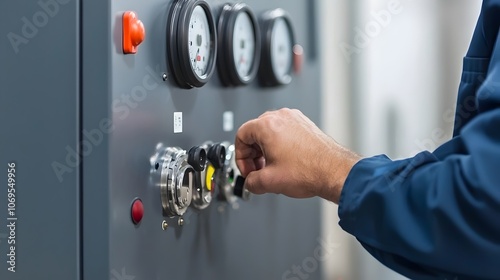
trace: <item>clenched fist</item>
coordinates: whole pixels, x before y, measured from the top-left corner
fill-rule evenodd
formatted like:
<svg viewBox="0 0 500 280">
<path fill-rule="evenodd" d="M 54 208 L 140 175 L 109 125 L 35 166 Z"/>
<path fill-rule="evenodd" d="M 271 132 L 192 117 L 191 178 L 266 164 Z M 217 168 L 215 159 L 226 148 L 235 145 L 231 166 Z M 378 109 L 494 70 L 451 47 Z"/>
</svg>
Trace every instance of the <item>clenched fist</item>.
<svg viewBox="0 0 500 280">
<path fill-rule="evenodd" d="M 351 169 L 360 157 L 341 146 L 323 132 L 310 120 L 299 111 L 290 109 L 283 109 L 276 111 L 266 112 L 257 119 L 251 120 L 241 126 L 237 133 L 235 142 L 236 152 L 236 162 L 243 176 L 246 177 L 245 186 L 248 190 L 256 194 L 271 193 L 283 194 L 295 198 L 303 198 L 319 196 L 337 203 L 346 178 Z"/>
</svg>

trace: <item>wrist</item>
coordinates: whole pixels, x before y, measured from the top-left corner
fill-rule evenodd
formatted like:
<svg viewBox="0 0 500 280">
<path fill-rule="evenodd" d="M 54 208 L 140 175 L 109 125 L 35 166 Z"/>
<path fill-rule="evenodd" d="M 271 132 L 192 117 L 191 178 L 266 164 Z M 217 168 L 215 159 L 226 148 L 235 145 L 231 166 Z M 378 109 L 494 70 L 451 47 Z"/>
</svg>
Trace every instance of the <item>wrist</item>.
<svg viewBox="0 0 500 280">
<path fill-rule="evenodd" d="M 330 160 L 327 168 L 324 172 L 326 180 L 322 193 L 318 196 L 331 201 L 338 204 L 343 187 L 350 172 L 354 166 L 361 158 L 360 156 L 349 150 L 337 144 L 333 151 L 333 155 L 329 156 Z"/>
</svg>

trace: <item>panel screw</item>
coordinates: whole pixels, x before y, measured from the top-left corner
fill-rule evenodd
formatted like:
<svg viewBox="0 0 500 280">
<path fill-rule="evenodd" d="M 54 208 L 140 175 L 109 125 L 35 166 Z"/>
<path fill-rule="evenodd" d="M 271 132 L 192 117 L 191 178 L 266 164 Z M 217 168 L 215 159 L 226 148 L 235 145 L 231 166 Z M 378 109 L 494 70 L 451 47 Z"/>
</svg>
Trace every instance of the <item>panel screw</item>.
<svg viewBox="0 0 500 280">
<path fill-rule="evenodd" d="M 163 219 L 162 225 L 162 229 L 165 230 L 168 228 L 168 225 L 166 221 L 164 220 Z"/>
<path fill-rule="evenodd" d="M 162 76 L 163 81 L 166 81 L 168 78 L 167 74 L 165 73 L 163 73 Z"/>
<path fill-rule="evenodd" d="M 185 225 L 184 224 L 184 219 L 181 217 L 179 217 L 178 221 L 178 225 L 181 226 Z"/>
</svg>

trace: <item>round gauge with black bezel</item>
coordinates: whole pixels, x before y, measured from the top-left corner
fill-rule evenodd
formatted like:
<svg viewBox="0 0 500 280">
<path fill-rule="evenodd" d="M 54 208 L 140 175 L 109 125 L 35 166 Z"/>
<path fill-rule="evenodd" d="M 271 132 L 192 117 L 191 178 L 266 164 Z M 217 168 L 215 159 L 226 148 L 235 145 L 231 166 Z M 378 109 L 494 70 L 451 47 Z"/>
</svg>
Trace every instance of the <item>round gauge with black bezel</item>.
<svg viewBox="0 0 500 280">
<path fill-rule="evenodd" d="M 249 6 L 243 3 L 237 3 L 233 4 L 225 4 L 222 8 L 218 23 L 218 44 L 219 48 L 218 61 L 217 63 L 222 84 L 235 86 L 244 85 L 250 83 L 254 78 L 257 72 L 260 60 L 260 35 L 259 26 L 253 13 Z"/>
<path fill-rule="evenodd" d="M 178 84 L 183 88 L 201 87 L 209 80 L 213 72 L 216 60 L 217 47 L 215 22 L 210 7 L 206 1 L 200 0 L 176 0 L 172 5 L 168 19 L 167 36 L 167 54 L 173 76 Z"/>
<path fill-rule="evenodd" d="M 262 43 L 262 52 L 259 73 L 259 77 L 263 85 L 270 86 L 284 85 L 290 83 L 292 79 L 293 59 L 294 33 L 290 18 L 284 10 L 280 9 L 276 9 L 265 12 L 262 16 L 261 21 Z"/>
</svg>

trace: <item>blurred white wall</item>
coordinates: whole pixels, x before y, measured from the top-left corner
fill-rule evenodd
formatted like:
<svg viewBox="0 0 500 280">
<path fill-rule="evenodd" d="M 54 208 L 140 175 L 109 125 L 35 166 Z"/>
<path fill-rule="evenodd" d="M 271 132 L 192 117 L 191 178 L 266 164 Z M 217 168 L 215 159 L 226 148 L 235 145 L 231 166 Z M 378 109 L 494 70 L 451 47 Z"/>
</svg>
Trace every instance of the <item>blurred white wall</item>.
<svg viewBox="0 0 500 280">
<path fill-rule="evenodd" d="M 322 129 L 328 134 L 332 136 L 339 142 L 347 146 L 351 143 L 350 110 L 349 66 L 338 47 L 340 42 L 345 41 L 348 37 L 348 28 L 350 20 L 349 11 L 350 13 L 349 0 L 320 0 L 317 6 L 320 17 L 318 34 L 323 34 L 317 37 L 322 39 L 320 53 L 322 58 L 322 78 L 323 106 Z M 341 244 L 333 253 L 323 265 L 324 279 L 349 279 L 351 265 L 355 262 L 352 258 L 352 249 L 355 239 L 343 231 L 338 225 L 337 207 L 334 203 L 323 201 L 323 224 L 322 233 L 325 239 L 329 238 Z"/>
<path fill-rule="evenodd" d="M 454 109 L 463 58 L 466 52 L 480 8 L 481 0 L 320 0 L 320 28 L 323 63 L 323 129 L 341 143 L 366 156 L 384 153 L 394 158 L 410 156 L 423 149 L 434 150 L 437 146 L 451 137 L 453 123 L 446 116 Z M 332 237 L 342 244 L 324 267 L 324 279 L 405 279 L 380 264 L 360 247 L 355 239 L 344 233 L 338 226 L 337 207 L 331 203 L 324 202 L 324 235 Z"/>
<path fill-rule="evenodd" d="M 412 149 L 414 140 L 422 136 L 429 135 L 436 119 L 438 104 L 436 97 L 439 93 L 439 51 L 437 47 L 439 35 L 438 1 L 432 0 L 411 1 L 371 0 L 357 7 L 358 16 L 354 40 L 364 35 L 365 45 L 360 45 L 360 52 L 355 60 L 353 73 L 357 82 L 356 93 L 357 116 L 355 122 L 358 132 L 357 147 L 362 154 L 369 155 L 384 153 L 393 156 L 404 156 L 405 152 Z"/>
</svg>

